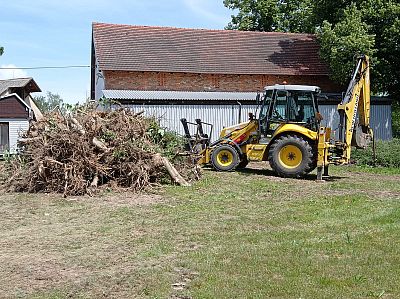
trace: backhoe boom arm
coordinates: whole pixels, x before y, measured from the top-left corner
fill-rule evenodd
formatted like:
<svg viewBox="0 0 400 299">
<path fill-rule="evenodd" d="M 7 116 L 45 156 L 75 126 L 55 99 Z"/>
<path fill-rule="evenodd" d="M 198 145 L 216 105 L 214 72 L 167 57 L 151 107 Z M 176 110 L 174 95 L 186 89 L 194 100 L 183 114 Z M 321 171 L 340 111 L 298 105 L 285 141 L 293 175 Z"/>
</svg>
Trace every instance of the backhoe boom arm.
<svg viewBox="0 0 400 299">
<path fill-rule="evenodd" d="M 338 111 L 340 116 L 339 135 L 339 140 L 345 147 L 344 157 L 345 162 L 349 162 L 351 151 L 351 146 L 353 145 L 358 147 L 365 148 L 372 137 L 372 131 L 370 128 L 370 69 L 368 56 L 364 55 L 359 57 L 356 67 L 344 98 L 338 106 Z"/>
</svg>

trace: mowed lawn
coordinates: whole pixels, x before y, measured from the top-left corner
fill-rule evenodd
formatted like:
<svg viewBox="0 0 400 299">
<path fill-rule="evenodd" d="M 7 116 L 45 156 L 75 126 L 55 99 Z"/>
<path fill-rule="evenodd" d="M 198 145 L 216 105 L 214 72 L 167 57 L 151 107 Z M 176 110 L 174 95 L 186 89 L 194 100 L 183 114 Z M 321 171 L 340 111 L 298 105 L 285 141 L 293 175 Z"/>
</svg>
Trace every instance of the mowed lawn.
<svg viewBox="0 0 400 299">
<path fill-rule="evenodd" d="M 305 180 L 283 179 L 273 176 L 268 169 L 254 169 L 233 173 L 220 173 L 205 170 L 203 179 L 190 188 L 168 186 L 157 189 L 155 194 L 104 193 L 100 196 L 64 199 L 56 195 L 0 194 L 0 298 L 400 298 L 400 170 L 369 170 L 352 167 L 332 168 L 333 179 L 317 184 L 314 174 Z"/>
</svg>

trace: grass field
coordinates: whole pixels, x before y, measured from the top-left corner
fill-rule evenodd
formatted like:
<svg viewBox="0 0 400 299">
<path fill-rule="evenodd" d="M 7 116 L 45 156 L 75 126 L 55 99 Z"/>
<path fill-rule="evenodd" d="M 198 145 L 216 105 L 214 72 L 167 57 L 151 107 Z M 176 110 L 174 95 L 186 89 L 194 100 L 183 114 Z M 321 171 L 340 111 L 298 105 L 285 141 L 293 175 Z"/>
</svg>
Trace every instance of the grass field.
<svg viewBox="0 0 400 299">
<path fill-rule="evenodd" d="M 94 198 L 70 198 L 66 200 L 54 195 L 0 194 L 0 298 L 400 298 L 400 169 L 332 168 L 332 179 L 324 183 L 316 183 L 314 175 L 305 180 L 282 179 L 271 175 L 269 169 L 253 169 L 235 173 L 220 173 L 206 171 L 203 179 L 190 188 L 174 187 L 163 187 L 154 194 L 141 195 L 108 193 Z"/>
</svg>

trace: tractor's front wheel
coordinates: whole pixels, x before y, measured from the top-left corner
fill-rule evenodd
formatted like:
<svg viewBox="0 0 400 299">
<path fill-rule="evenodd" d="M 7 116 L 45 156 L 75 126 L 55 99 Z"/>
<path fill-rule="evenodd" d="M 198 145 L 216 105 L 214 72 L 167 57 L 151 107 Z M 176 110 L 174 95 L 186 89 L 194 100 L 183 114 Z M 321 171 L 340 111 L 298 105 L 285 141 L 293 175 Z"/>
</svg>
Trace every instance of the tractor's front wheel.
<svg viewBox="0 0 400 299">
<path fill-rule="evenodd" d="M 238 165 L 240 160 L 239 155 L 236 149 L 230 145 L 226 144 L 222 145 L 220 145 L 216 147 L 213 151 L 211 155 L 211 161 L 214 168 L 218 171 L 230 171 L 235 169 Z"/>
<path fill-rule="evenodd" d="M 279 176 L 301 178 L 303 177 L 312 170 L 315 163 L 313 149 L 307 141 L 300 137 L 293 135 L 289 135 L 287 136 L 283 136 L 274 141 L 270 148 L 268 159 L 271 167 Z"/>
</svg>

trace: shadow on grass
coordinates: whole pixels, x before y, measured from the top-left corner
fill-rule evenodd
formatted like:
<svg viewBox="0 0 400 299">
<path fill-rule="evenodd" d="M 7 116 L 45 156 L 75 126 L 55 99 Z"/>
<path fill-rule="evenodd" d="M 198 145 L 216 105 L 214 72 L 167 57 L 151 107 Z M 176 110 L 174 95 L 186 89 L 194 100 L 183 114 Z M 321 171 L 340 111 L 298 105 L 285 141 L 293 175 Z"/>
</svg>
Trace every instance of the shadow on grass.
<svg viewBox="0 0 400 299">
<path fill-rule="evenodd" d="M 245 169 L 236 170 L 238 173 L 247 174 L 257 175 L 270 176 L 278 178 L 282 178 L 279 176 L 273 171 L 269 169 L 261 169 L 247 168 L 243 168 Z M 329 176 L 323 178 L 323 181 L 330 181 L 328 182 L 336 181 L 340 180 L 345 178 L 346 177 L 338 176 Z M 317 175 L 315 174 L 309 173 L 311 174 L 307 174 L 304 178 L 298 179 L 300 180 L 315 181 L 317 180 Z"/>
<path fill-rule="evenodd" d="M 236 172 L 240 174 L 255 175 L 257 175 L 269 177 L 281 178 L 283 177 L 278 176 L 275 172 L 270 169 L 264 168 L 258 168 L 246 167 L 248 168 L 238 169 L 230 172 Z M 348 178 L 347 176 L 340 176 L 330 175 L 328 176 L 323 178 L 323 181 L 332 182 L 333 182 Z M 316 181 L 317 179 L 317 175 L 313 173 L 309 173 L 303 178 L 299 178 L 298 180 Z M 203 169 L 209 171 L 217 173 L 220 171 L 216 171 L 212 166 L 204 166 Z"/>
</svg>

